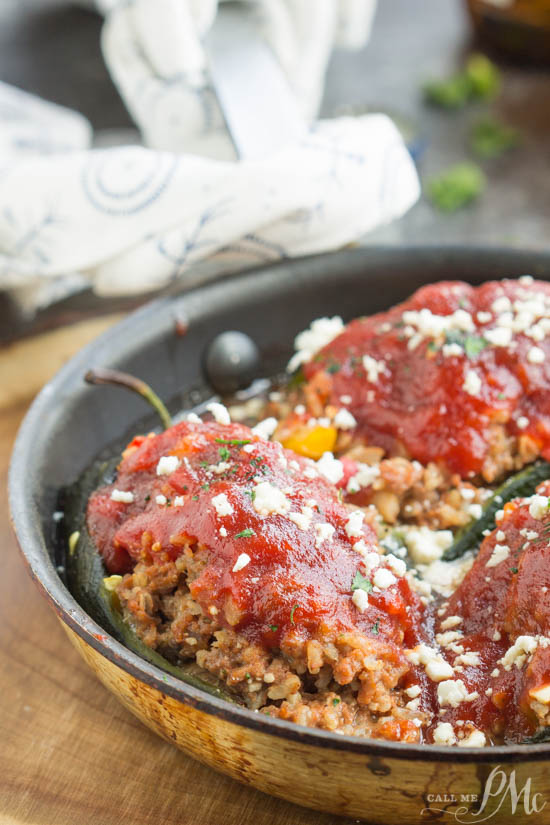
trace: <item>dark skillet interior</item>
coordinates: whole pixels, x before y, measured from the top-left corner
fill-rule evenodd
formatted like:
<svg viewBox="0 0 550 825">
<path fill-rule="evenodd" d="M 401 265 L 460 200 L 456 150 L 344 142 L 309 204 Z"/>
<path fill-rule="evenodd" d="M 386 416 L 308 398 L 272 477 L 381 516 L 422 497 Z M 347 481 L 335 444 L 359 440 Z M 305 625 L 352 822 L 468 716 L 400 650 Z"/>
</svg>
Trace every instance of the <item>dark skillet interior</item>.
<svg viewBox="0 0 550 825">
<path fill-rule="evenodd" d="M 107 387 L 99 389 L 84 384 L 83 377 L 89 367 L 110 367 L 129 371 L 148 382 L 176 411 L 185 399 L 188 405 L 190 387 L 207 393 L 202 373 L 202 358 L 206 345 L 219 333 L 229 329 L 240 330 L 251 336 L 261 349 L 263 374 L 269 376 L 281 371 L 290 356 L 295 335 L 317 316 L 340 314 L 345 320 L 389 308 L 429 281 L 456 279 L 478 284 L 488 280 L 527 274 L 550 281 L 550 254 L 492 250 L 435 248 L 367 248 L 285 262 L 239 275 L 183 294 L 151 302 L 78 353 L 39 394 L 21 427 L 13 453 L 9 483 L 11 513 L 18 539 L 32 574 L 63 620 L 92 646 L 142 680 L 187 703 L 240 724 L 257 727 L 272 734 L 337 748 L 398 757 L 480 761 L 549 758 L 550 745 L 513 746 L 479 750 L 441 748 L 377 742 L 310 730 L 236 707 L 203 693 L 162 672 L 112 639 L 89 617 L 71 595 L 55 571 L 53 515 L 60 489 L 73 483 L 107 446 L 141 430 L 147 423 L 145 402 L 129 393 Z M 189 324 L 186 335 L 177 334 L 177 322 Z"/>
</svg>

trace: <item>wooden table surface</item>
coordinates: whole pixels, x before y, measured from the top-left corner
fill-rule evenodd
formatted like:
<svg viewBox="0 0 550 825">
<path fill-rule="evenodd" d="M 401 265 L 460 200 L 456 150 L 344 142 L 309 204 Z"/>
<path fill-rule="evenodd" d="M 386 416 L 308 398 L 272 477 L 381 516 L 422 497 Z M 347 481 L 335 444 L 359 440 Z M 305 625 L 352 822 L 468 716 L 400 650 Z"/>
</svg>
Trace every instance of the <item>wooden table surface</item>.
<svg viewBox="0 0 550 825">
<path fill-rule="evenodd" d="M 0 582 L 0 821 L 0 825 L 184 825 L 323 825 L 350 822 L 307 810 L 252 790 L 194 761 L 144 728 L 95 678 L 68 641 L 56 617 L 27 575 L 9 524 L 5 493 L 0 504 L 0 533 L 3 561 Z M 45 379 L 56 363 L 51 343 L 0 352 L 0 383 L 12 376 L 14 355 L 20 367 L 17 394 L 23 399 L 27 370 L 32 376 L 31 393 L 40 377 Z M 5 489 L 11 446 L 28 402 L 21 400 L 15 406 L 0 408 L 0 471 Z M 58 360 L 76 350 L 91 333 L 86 327 L 74 331 L 69 345 L 65 334 Z M 42 373 L 39 368 L 41 357 L 44 361 Z"/>
</svg>

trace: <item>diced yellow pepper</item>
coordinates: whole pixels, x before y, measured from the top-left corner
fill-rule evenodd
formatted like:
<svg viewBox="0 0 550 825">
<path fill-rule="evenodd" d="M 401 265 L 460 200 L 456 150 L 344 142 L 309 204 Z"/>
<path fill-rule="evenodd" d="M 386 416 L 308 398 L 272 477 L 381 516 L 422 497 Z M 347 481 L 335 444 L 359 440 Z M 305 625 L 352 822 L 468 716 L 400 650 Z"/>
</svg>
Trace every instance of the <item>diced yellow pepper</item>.
<svg viewBox="0 0 550 825">
<path fill-rule="evenodd" d="M 299 427 L 292 432 L 291 435 L 282 441 L 284 447 L 293 451 L 303 456 L 316 460 L 320 459 L 325 452 L 332 452 L 336 443 L 338 433 L 335 427 L 314 426 L 313 428 L 307 427 Z"/>
</svg>

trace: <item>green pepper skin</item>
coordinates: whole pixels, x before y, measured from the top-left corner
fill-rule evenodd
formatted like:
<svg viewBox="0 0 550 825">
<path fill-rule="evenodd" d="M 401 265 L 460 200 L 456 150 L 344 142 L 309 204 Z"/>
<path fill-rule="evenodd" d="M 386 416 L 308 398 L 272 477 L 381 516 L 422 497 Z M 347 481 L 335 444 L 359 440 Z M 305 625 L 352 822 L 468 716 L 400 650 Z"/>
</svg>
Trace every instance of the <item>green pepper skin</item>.
<svg viewBox="0 0 550 825">
<path fill-rule="evenodd" d="M 550 463 L 545 461 L 539 461 L 506 480 L 495 492 L 484 508 L 481 517 L 458 531 L 452 544 L 444 553 L 442 557 L 444 561 L 452 561 L 462 556 L 469 551 L 477 551 L 484 537 L 484 530 L 493 530 L 495 526 L 495 514 L 509 501 L 517 497 L 529 496 L 533 494 L 538 484 L 550 478 Z"/>
</svg>

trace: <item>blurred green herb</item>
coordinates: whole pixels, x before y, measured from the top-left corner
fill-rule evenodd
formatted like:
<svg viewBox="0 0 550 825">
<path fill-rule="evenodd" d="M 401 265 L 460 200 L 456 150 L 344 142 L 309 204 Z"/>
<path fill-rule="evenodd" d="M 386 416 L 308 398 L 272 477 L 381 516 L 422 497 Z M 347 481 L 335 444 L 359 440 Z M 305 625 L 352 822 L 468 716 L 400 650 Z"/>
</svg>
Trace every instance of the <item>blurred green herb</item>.
<svg viewBox="0 0 550 825">
<path fill-rule="evenodd" d="M 463 70 L 444 80 L 435 80 L 427 82 L 424 87 L 424 96 L 427 102 L 433 105 L 448 109 L 458 109 L 475 100 L 489 100 L 494 98 L 500 90 L 500 73 L 497 67 L 483 54 L 472 54 L 468 59 Z"/>
<path fill-rule="evenodd" d="M 520 142 L 520 134 L 518 130 L 503 123 L 490 116 L 487 116 L 475 123 L 472 129 L 470 140 L 471 149 L 479 156 L 483 158 L 492 158 L 497 157 L 510 150 L 518 146 Z"/>
<path fill-rule="evenodd" d="M 427 193 L 435 207 L 444 212 L 453 212 L 465 206 L 481 195 L 485 188 L 487 183 L 485 175 L 475 163 L 464 162 L 448 169 L 437 177 L 428 182 Z"/>
</svg>

